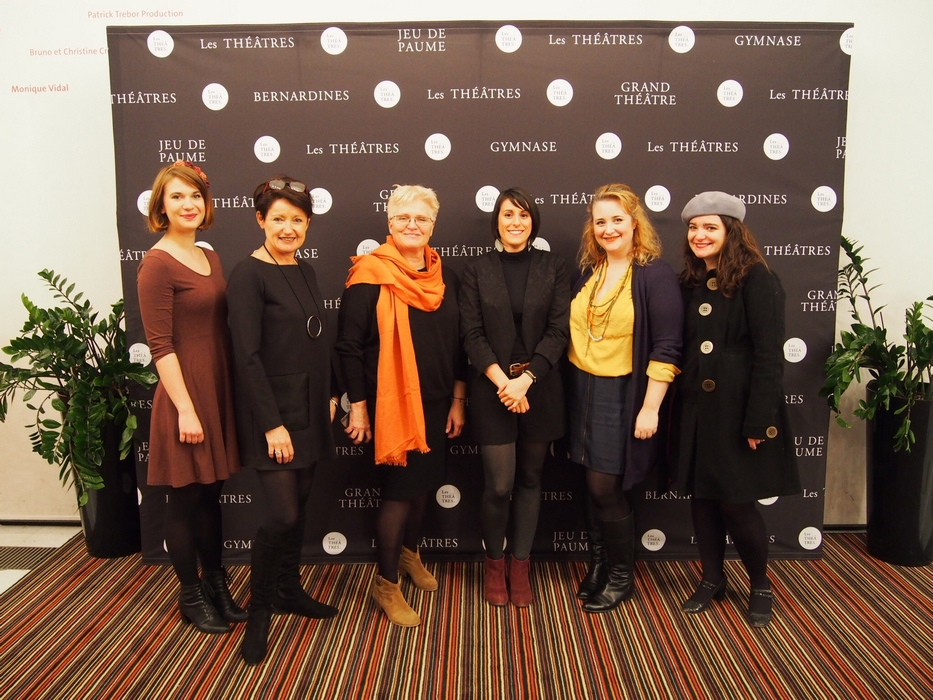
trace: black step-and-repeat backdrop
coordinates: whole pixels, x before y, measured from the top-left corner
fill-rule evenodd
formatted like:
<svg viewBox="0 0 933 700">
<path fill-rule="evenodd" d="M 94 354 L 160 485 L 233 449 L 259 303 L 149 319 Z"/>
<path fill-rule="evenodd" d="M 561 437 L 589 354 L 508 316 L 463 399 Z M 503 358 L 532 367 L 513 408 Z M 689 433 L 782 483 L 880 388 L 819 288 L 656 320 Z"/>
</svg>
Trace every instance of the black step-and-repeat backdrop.
<svg viewBox="0 0 933 700">
<path fill-rule="evenodd" d="M 135 283 L 137 265 L 153 242 L 143 215 L 154 175 L 162 165 L 180 158 L 196 162 L 209 175 L 217 213 L 215 225 L 201 237 L 218 252 L 227 271 L 262 242 L 250 195 L 257 184 L 283 172 L 311 185 L 316 212 L 302 256 L 315 266 L 333 329 L 350 257 L 370 251 L 386 237 L 386 202 L 394 183 L 419 183 L 435 188 L 442 203 L 432 244 L 454 270 L 490 248 L 489 213 L 499 190 L 518 184 L 534 194 L 543 218 L 539 244 L 574 262 L 589 199 L 596 186 L 623 181 L 641 195 L 662 238 L 665 258 L 679 271 L 684 228 L 678 214 L 693 194 L 711 188 L 732 193 L 747 202 L 747 221 L 787 290 L 786 401 L 790 409 L 804 488 L 800 495 L 762 502 L 775 557 L 820 557 L 828 411 L 817 395 L 834 332 L 835 280 L 842 215 L 850 25 L 634 22 L 443 23 L 108 28 L 122 271 L 133 356 L 148 364 L 150 358 L 139 318 Z M 352 446 L 338 429 L 336 455 L 317 469 L 305 545 L 306 560 L 366 561 L 374 555 L 373 523 L 380 500 L 370 446 Z M 483 550 L 477 519 L 482 478 L 479 450 L 468 433 L 448 444 L 448 477 L 428 516 L 421 545 L 430 557 L 479 558 Z M 534 549 L 539 558 L 579 558 L 587 553 L 580 502 L 581 474 L 557 454 L 546 465 L 541 518 Z M 690 558 L 696 556 L 687 498 L 649 486 L 635 490 L 639 551 L 643 558 Z M 230 562 L 245 562 L 264 504 L 253 473 L 246 471 L 229 480 L 223 498 L 226 554 Z M 145 561 L 167 562 L 161 531 L 166 492 L 146 486 L 149 395 L 137 395 L 134 404 L 140 417 L 137 451 Z"/>
</svg>

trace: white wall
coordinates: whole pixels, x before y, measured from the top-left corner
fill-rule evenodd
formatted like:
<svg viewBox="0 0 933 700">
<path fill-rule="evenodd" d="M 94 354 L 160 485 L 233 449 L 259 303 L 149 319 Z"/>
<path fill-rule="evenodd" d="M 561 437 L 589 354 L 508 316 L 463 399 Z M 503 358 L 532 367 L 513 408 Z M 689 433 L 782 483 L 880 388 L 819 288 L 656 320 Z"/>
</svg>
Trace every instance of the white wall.
<svg viewBox="0 0 933 700">
<path fill-rule="evenodd" d="M 905 304 L 933 293 L 929 265 L 933 259 L 933 247 L 921 225 L 933 183 L 928 132 L 933 112 L 933 92 L 928 88 L 933 69 L 928 31 L 933 24 L 933 4 L 926 0 L 825 0 L 741 1 L 689 0 L 606 2 L 579 0 L 570 5 L 536 3 L 534 8 L 488 0 L 475 0 L 464 9 L 424 2 L 266 3 L 177 0 L 83 3 L 70 0 L 40 1 L 0 0 L 0 155 L 0 210 L 6 212 L 0 259 L 0 344 L 17 333 L 25 315 L 18 298 L 23 291 L 41 304 L 49 301 L 35 273 L 47 266 L 72 279 L 102 309 L 121 295 L 116 224 L 107 55 L 83 50 L 106 48 L 106 25 L 144 25 L 312 22 L 374 22 L 480 20 L 607 20 L 855 22 L 857 35 L 851 68 L 844 233 L 862 242 L 878 267 L 879 299 L 889 307 L 889 324 L 895 327 Z M 73 496 L 56 486 L 57 470 L 32 454 L 23 426 L 29 417 L 18 406 L 0 429 L 0 519 L 57 519 L 74 517 Z M 863 430 L 830 432 L 826 522 L 846 524 L 864 522 Z M 142 7 L 178 15 L 171 19 L 98 17 L 93 12 L 139 12 Z M 68 92 L 13 93 L 12 85 L 68 85 Z"/>
</svg>

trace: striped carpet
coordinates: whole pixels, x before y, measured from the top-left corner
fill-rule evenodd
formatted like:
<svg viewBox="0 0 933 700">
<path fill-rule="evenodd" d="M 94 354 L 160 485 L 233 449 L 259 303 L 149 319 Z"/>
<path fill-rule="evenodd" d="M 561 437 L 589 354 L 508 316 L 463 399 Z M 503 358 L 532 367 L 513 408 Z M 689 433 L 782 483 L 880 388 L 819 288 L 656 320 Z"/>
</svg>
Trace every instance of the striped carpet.
<svg viewBox="0 0 933 700">
<path fill-rule="evenodd" d="M 263 666 L 247 667 L 237 657 L 242 625 L 233 634 L 208 637 L 181 623 L 174 606 L 175 584 L 170 568 L 141 565 L 138 556 L 115 560 L 89 559 L 79 535 L 0 597 L 0 698 L 49 698 L 467 698 L 933 698 L 933 608 L 933 568 L 895 568 L 867 557 L 861 535 L 828 535 L 822 561 L 779 561 L 772 564 L 772 578 L 780 607 L 769 629 L 751 629 L 743 619 L 747 589 L 737 561 L 726 564 L 732 585 L 725 601 L 700 617 L 681 614 L 679 604 L 691 592 L 698 572 L 694 562 L 639 562 L 637 595 L 613 614 L 583 614 L 572 594 L 582 563 L 538 563 L 533 566 L 534 606 L 526 611 L 490 608 L 481 601 L 479 563 L 430 564 L 442 586 L 434 595 L 403 588 L 424 619 L 421 627 L 407 630 L 389 625 L 367 597 L 373 565 L 305 566 L 304 582 L 319 598 L 340 606 L 342 614 L 330 622 L 274 617 L 270 654 Z M 234 567 L 232 589 L 241 600 L 245 597 L 247 568 Z"/>
</svg>

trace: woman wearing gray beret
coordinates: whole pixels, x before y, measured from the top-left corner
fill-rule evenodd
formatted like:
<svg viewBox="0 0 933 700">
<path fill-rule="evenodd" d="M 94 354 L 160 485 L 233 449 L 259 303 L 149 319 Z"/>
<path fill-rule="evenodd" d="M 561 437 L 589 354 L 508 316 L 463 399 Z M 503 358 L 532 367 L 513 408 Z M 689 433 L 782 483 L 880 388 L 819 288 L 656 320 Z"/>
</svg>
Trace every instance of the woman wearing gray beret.
<svg viewBox="0 0 933 700">
<path fill-rule="evenodd" d="M 750 590 L 747 618 L 752 627 L 765 627 L 771 620 L 773 595 L 767 573 L 769 536 L 756 503 L 757 499 L 799 493 L 800 485 L 782 388 L 785 296 L 780 280 L 769 268 L 749 229 L 744 225 L 745 205 L 741 200 L 722 192 L 705 192 L 694 197 L 683 210 L 682 219 L 688 228 L 684 248 L 685 269 L 679 274 L 685 307 L 683 362 L 675 406 L 675 451 L 673 464 L 677 486 L 691 496 L 692 517 L 702 566 L 702 579 L 692 596 L 681 606 L 685 613 L 701 613 L 726 594 L 727 582 L 723 567 L 727 532 L 734 543 L 749 576 Z"/>
</svg>

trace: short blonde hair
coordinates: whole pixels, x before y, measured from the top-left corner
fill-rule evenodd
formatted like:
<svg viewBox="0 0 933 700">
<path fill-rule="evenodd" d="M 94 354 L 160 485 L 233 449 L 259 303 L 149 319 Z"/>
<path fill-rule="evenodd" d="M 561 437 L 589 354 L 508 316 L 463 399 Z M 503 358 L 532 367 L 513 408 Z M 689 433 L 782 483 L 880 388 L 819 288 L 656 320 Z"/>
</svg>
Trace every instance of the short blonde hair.
<svg viewBox="0 0 933 700">
<path fill-rule="evenodd" d="M 614 183 L 598 187 L 589 204 L 587 210 L 590 215 L 584 227 L 579 255 L 579 263 L 582 270 L 600 265 L 606 257 L 605 251 L 596 241 L 592 213 L 594 205 L 600 201 L 616 201 L 634 220 L 633 243 L 633 261 L 640 265 L 646 265 L 661 257 L 661 246 L 659 237 L 641 205 L 639 198 L 628 185 Z"/>
<path fill-rule="evenodd" d="M 163 201 L 167 184 L 176 177 L 198 190 L 205 202 L 205 214 L 199 229 L 209 229 L 213 222 L 214 214 L 213 200 L 210 196 L 207 182 L 204 175 L 180 161 L 173 164 L 165 167 L 157 174 L 153 184 L 148 207 L 147 225 L 153 233 L 164 232 L 168 227 L 168 219 L 163 210 Z"/>
<path fill-rule="evenodd" d="M 428 206 L 432 213 L 432 219 L 436 219 L 439 208 L 439 202 L 436 194 L 434 190 L 420 185 L 393 185 L 394 189 L 387 202 L 387 208 L 388 218 L 391 219 L 399 209 L 417 200 L 421 200 Z"/>
</svg>

